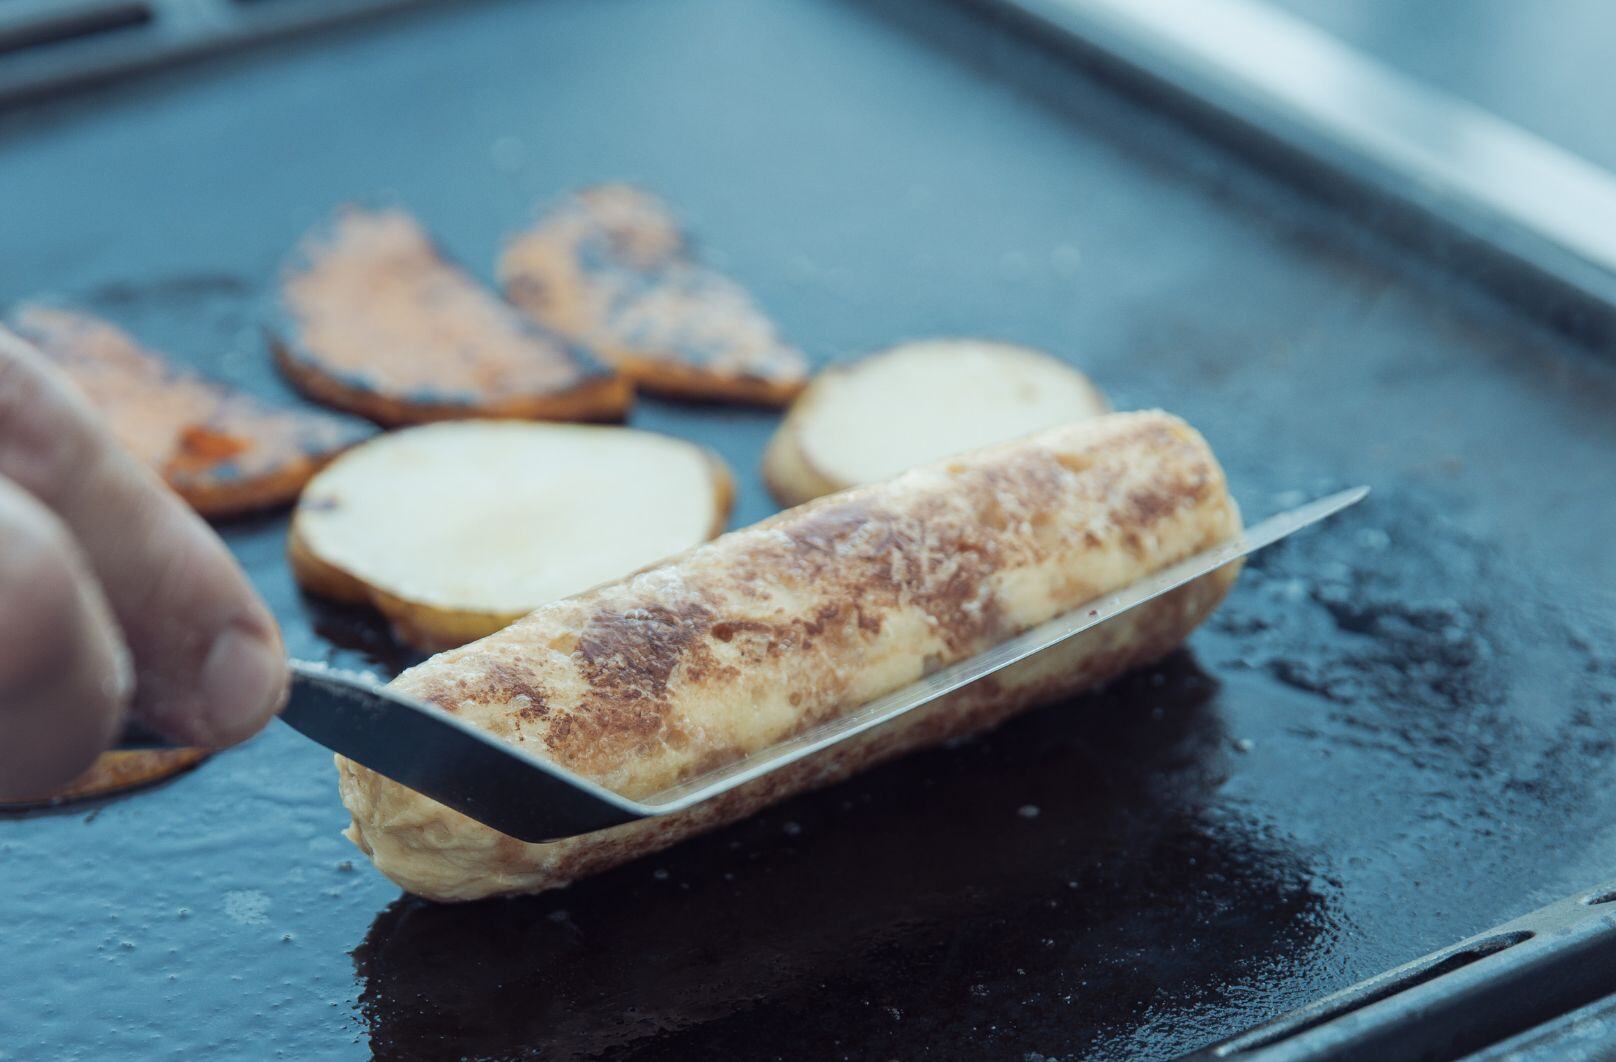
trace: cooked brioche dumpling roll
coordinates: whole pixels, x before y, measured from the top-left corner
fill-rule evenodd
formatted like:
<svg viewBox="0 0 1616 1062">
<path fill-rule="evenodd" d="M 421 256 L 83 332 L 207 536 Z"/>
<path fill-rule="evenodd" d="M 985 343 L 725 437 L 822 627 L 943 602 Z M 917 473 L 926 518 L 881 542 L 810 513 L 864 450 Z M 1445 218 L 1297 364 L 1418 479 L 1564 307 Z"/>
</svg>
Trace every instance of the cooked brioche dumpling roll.
<svg viewBox="0 0 1616 1062">
<path fill-rule="evenodd" d="M 896 478 L 819 499 L 592 590 L 544 606 L 499 633 L 406 670 L 392 685 L 624 795 L 644 797 L 780 741 L 1226 539 L 1240 526 L 1222 471 L 1202 437 L 1176 417 L 1147 411 L 1095 418 L 906 472 Z M 453 901 L 553 888 L 749 814 L 764 805 L 907 751 L 989 728 L 1017 711 L 1085 688 L 1170 651 L 1216 606 L 1236 576 L 1228 566 L 949 697 L 687 811 L 542 845 L 518 842 L 340 757 L 341 794 L 354 819 L 348 835 L 397 883 L 423 896 Z"/>
<path fill-rule="evenodd" d="M 906 469 L 1053 426 L 1105 413 L 1106 399 L 1084 374 L 1041 351 L 1011 344 L 968 338 L 937 338 L 904 343 L 820 374 L 796 402 L 769 444 L 763 469 L 771 490 L 783 504 L 795 504 L 845 488 L 886 479 Z"/>
<path fill-rule="evenodd" d="M 310 483 L 295 512 L 289 543 L 294 574 L 309 593 L 379 608 L 405 640 L 427 650 L 456 646 L 497 630 L 535 607 L 623 575 L 710 538 L 722 530 L 732 499 L 732 479 L 720 459 L 704 448 L 672 437 L 623 428 L 493 421 L 462 421 L 417 427 L 381 437 L 341 457 Z"/>
</svg>

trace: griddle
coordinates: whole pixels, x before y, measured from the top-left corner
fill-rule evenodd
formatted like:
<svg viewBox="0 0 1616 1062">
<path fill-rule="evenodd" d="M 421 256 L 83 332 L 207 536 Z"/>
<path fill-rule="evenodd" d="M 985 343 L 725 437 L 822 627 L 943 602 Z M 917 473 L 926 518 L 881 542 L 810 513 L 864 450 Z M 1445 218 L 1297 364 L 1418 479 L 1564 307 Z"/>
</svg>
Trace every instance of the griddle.
<svg viewBox="0 0 1616 1062">
<path fill-rule="evenodd" d="M 1163 405 L 1206 432 L 1246 507 L 1257 514 L 1362 480 L 1376 488 L 1371 501 L 1252 563 L 1225 607 L 1179 654 L 1088 696 L 1026 716 L 980 740 L 912 757 L 572 888 L 530 899 L 445 908 L 402 896 L 337 834 L 344 822 L 327 756 L 281 727 L 139 797 L 0 820 L 0 901 L 6 946 L 0 1057 L 610 1057 L 1167 1057 L 1196 1049 L 1609 877 L 1613 866 L 1615 645 L 1616 371 L 1606 359 L 1462 277 L 1424 235 L 1392 237 L 1336 193 L 1325 199 L 985 14 L 926 1 L 551 0 L 434 7 L 13 111 L 0 119 L 0 301 L 55 292 L 86 302 L 159 347 L 259 393 L 292 397 L 270 368 L 257 321 L 277 261 L 301 231 L 345 198 L 396 197 L 485 277 L 501 237 L 556 191 L 607 177 L 641 180 L 683 210 L 711 259 L 744 280 L 821 365 L 912 335 L 983 333 L 1050 348 L 1091 372 L 1121 408 Z M 411 661 L 371 617 L 300 598 L 283 561 L 284 516 L 227 524 L 224 534 L 281 619 L 293 655 L 391 671 Z M 711 443 L 739 473 L 736 526 L 773 511 L 756 466 L 774 414 L 643 401 L 633 423 Z"/>
</svg>

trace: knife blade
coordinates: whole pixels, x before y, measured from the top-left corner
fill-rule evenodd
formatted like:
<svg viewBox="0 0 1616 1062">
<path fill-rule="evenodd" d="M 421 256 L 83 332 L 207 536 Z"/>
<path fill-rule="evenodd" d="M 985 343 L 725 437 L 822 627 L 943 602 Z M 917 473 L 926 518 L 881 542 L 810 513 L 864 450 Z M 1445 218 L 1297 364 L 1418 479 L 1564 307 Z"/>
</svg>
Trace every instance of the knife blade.
<svg viewBox="0 0 1616 1062">
<path fill-rule="evenodd" d="M 442 709 L 388 689 L 369 677 L 303 661 L 292 662 L 293 690 L 281 720 L 322 745 L 502 833 L 529 842 L 552 841 L 632 821 L 681 811 L 854 737 L 1101 624 L 1321 520 L 1363 499 L 1369 488 L 1358 487 L 1328 496 L 1255 524 L 1226 541 L 1022 633 L 982 653 L 942 669 L 823 724 L 733 762 L 640 799 L 630 799 L 469 724 Z"/>
</svg>

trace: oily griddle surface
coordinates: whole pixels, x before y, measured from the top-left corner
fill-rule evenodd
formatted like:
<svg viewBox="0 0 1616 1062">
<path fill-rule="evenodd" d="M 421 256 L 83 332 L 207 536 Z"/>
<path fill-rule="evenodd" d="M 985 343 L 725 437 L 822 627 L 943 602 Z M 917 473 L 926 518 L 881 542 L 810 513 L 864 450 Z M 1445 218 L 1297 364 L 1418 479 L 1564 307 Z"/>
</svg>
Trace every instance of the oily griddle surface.
<svg viewBox="0 0 1616 1062">
<path fill-rule="evenodd" d="M 1121 408 L 1165 405 L 1206 431 L 1251 516 L 1360 480 L 1376 487 L 1365 505 L 1256 559 L 1219 616 L 1179 654 L 1100 693 L 1026 717 L 980 741 L 911 758 L 571 889 L 533 899 L 439 908 L 402 897 L 345 842 L 329 755 L 280 726 L 169 784 L 122 801 L 0 820 L 0 910 L 7 950 L 0 1058 L 243 1056 L 974 1057 L 1167 1055 L 1195 1047 L 1616 872 L 1611 727 L 1616 715 L 1616 554 L 1607 546 L 1616 506 L 1616 373 L 1418 260 L 976 17 L 921 0 L 878 4 L 556 0 L 444 8 L 174 73 L 0 119 L 1 299 L 66 294 L 254 392 L 284 395 L 256 326 L 278 256 L 343 198 L 397 198 L 485 277 L 499 242 L 539 200 L 592 179 L 640 179 L 682 209 L 713 261 L 741 277 L 821 364 L 913 334 L 978 333 L 1049 347 L 1090 371 Z M 367 617 L 300 599 L 282 558 L 285 519 L 229 524 L 225 535 L 280 616 L 293 654 L 391 671 L 409 661 Z M 756 468 L 774 414 L 645 402 L 633 422 L 713 444 L 739 473 L 738 526 L 772 511 Z"/>
</svg>

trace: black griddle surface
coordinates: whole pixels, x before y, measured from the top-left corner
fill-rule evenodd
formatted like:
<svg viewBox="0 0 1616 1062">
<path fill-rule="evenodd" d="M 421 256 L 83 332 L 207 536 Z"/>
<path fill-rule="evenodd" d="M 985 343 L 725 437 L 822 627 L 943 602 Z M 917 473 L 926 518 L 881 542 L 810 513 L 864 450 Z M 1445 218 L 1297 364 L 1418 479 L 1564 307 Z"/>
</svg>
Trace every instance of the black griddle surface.
<svg viewBox="0 0 1616 1062">
<path fill-rule="evenodd" d="M 1203 428 L 1251 516 L 1360 480 L 1377 492 L 1360 508 L 1257 559 L 1220 615 L 1175 657 L 1092 696 L 1025 717 L 981 741 L 919 755 L 570 889 L 528 900 L 441 908 L 404 898 L 345 842 L 329 755 L 281 727 L 139 798 L 0 820 L 0 917 L 6 948 L 0 1058 L 588 1056 L 796 1058 L 1165 1056 L 1193 1048 L 1616 873 L 1611 727 L 1616 716 L 1615 371 L 1202 140 L 975 16 L 930 2 L 555 0 L 446 7 L 113 88 L 0 120 L 0 300 L 66 294 L 125 322 L 146 339 L 261 393 L 287 393 L 270 368 L 256 320 L 278 257 L 343 198 L 397 197 L 485 276 L 501 239 L 543 198 L 593 179 L 642 180 L 684 211 L 712 259 L 746 281 L 821 363 L 913 335 L 971 332 L 1047 346 L 1089 370 L 1122 408 L 1162 404 Z M 230 524 L 226 536 L 280 616 L 293 654 L 391 669 L 407 660 L 367 618 L 300 599 L 282 560 L 284 518 Z M 739 473 L 738 526 L 772 511 L 756 468 L 773 414 L 645 402 L 633 422 L 712 443 Z"/>
</svg>

